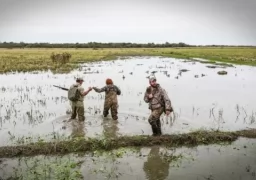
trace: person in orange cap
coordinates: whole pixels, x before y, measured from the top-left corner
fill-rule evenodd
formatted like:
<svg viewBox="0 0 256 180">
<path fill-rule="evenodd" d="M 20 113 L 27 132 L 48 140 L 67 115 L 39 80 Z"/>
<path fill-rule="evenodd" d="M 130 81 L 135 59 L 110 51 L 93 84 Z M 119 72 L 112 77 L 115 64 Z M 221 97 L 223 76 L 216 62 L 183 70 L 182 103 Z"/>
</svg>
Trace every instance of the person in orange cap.
<svg viewBox="0 0 256 180">
<path fill-rule="evenodd" d="M 106 78 L 106 86 L 103 87 L 99 89 L 100 88 L 93 87 L 94 90 L 98 93 L 105 92 L 105 97 L 104 106 L 103 115 L 105 118 L 109 114 L 109 110 L 111 110 L 111 115 L 113 120 L 117 120 L 118 118 L 118 104 L 117 95 L 119 95 L 121 94 L 121 90 L 113 83 L 112 79 L 108 78 L 107 80 Z"/>
</svg>

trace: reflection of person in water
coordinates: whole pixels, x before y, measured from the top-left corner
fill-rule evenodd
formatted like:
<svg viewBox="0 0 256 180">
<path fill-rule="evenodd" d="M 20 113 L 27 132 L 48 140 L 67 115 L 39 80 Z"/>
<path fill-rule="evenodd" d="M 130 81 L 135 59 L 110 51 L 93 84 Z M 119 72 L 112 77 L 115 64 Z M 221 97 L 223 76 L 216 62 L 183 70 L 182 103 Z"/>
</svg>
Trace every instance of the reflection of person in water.
<svg viewBox="0 0 256 180">
<path fill-rule="evenodd" d="M 73 137 L 83 137 L 85 136 L 84 127 L 85 123 L 84 125 L 84 121 L 73 121 L 72 120 L 71 125 L 72 130 L 71 137 L 75 138 Z"/>
<path fill-rule="evenodd" d="M 169 173 L 169 162 L 163 158 L 161 156 L 159 153 L 160 147 L 154 146 L 156 147 L 152 147 L 150 153 L 148 154 L 148 158 L 146 162 L 144 164 L 144 169 L 143 167 L 145 174 L 146 172 L 146 178 L 149 180 L 165 180 Z"/>
<path fill-rule="evenodd" d="M 111 121 L 103 120 L 103 134 L 105 138 L 117 138 L 117 131 L 120 129 L 117 127 L 117 123 L 119 122 L 115 121 Z"/>
</svg>

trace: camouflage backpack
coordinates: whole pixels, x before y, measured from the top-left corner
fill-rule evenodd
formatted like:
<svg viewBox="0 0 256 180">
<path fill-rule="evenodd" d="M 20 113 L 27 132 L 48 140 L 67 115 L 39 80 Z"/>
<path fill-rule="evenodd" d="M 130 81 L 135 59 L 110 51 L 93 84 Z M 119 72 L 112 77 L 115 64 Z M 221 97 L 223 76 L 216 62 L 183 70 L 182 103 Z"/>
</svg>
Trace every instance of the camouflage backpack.
<svg viewBox="0 0 256 180">
<path fill-rule="evenodd" d="M 68 99 L 71 101 L 78 101 L 79 97 L 80 99 L 80 94 L 78 90 L 78 86 L 77 85 L 72 87 L 68 90 Z"/>
</svg>

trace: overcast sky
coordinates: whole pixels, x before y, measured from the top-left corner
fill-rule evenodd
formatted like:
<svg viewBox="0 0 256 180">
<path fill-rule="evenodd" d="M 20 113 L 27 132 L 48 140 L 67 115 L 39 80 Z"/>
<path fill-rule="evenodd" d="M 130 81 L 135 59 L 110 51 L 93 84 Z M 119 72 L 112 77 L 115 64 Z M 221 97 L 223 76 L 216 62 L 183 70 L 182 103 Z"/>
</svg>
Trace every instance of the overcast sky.
<svg viewBox="0 0 256 180">
<path fill-rule="evenodd" d="M 61 43 L 68 42 L 72 43 L 81 42 L 130 42 L 145 43 L 152 42 L 157 43 L 172 42 L 176 43 L 181 42 L 198 45 L 212 44 L 235 45 L 256 45 L 256 0 L 67 0 L 0 0 L 0 41 L 29 42 L 40 42 Z"/>
</svg>

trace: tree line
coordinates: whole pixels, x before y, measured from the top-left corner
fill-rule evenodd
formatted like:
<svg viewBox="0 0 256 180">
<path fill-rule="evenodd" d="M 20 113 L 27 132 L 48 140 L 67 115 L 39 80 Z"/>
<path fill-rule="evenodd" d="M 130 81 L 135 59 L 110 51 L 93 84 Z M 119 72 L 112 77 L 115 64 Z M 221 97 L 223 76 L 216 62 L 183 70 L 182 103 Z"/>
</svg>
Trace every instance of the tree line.
<svg viewBox="0 0 256 180">
<path fill-rule="evenodd" d="M 0 42 L 0 48 L 142 48 L 169 47 L 189 47 L 190 45 L 183 43 L 169 43 L 167 42 L 163 44 L 147 43 L 148 44 L 134 43 L 100 43 L 96 42 L 82 43 L 30 43 L 18 42 L 20 43 L 12 42 Z"/>
<path fill-rule="evenodd" d="M 216 45 L 199 46 L 195 45 L 190 45 L 182 42 L 178 43 L 170 43 L 168 42 L 160 44 L 154 43 L 104 43 L 95 42 L 83 43 L 32 43 L 18 42 L 20 43 L 14 42 L 0 42 L 0 48 L 27 48 L 95 48 L 93 49 L 102 48 L 156 48 L 185 47 L 238 47 L 236 46 Z M 244 46 L 247 47 L 249 46 Z"/>
</svg>

